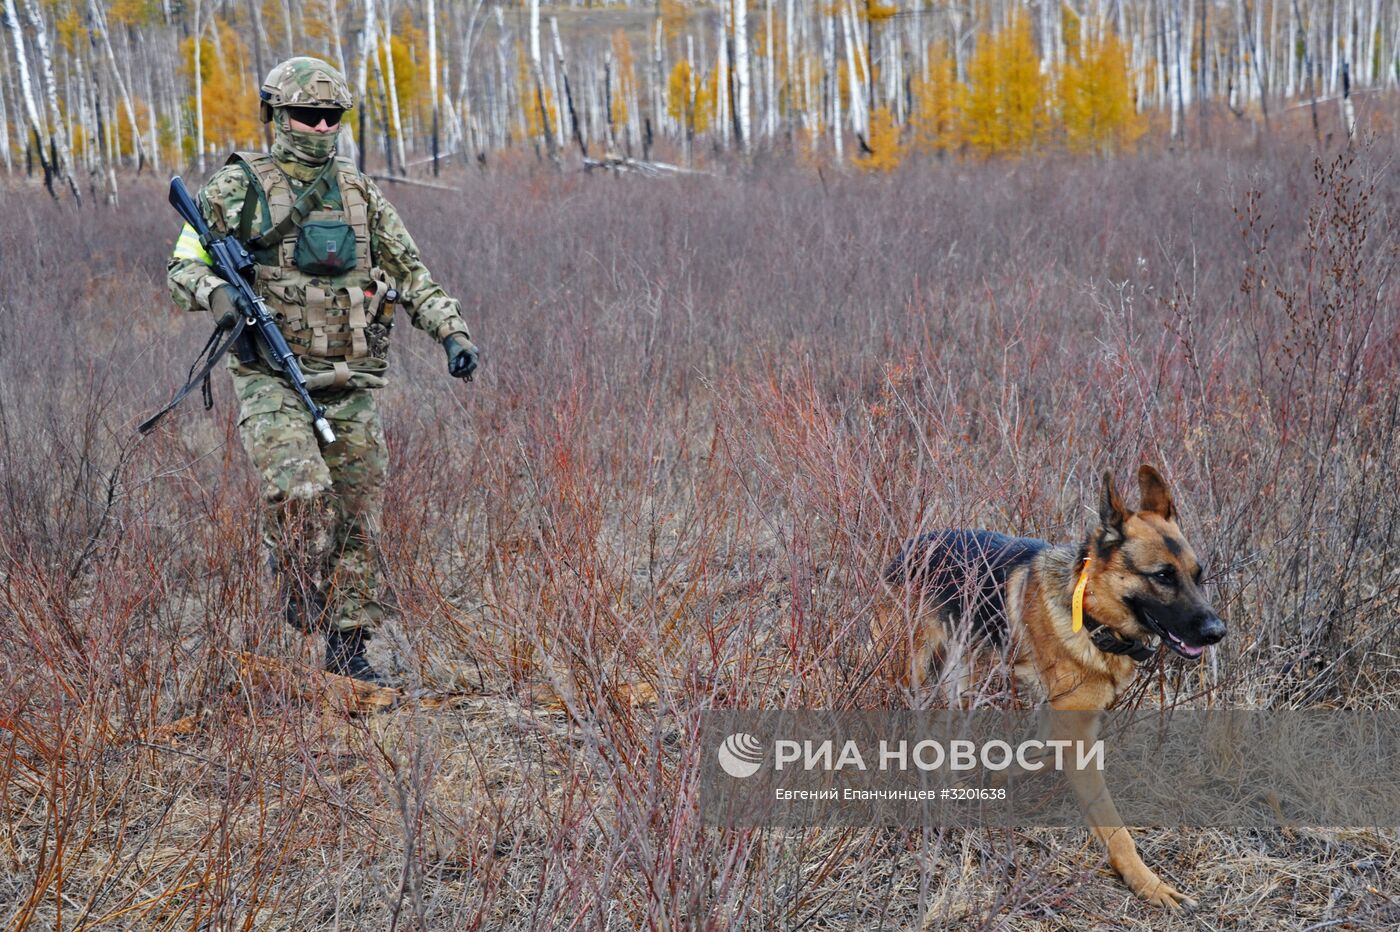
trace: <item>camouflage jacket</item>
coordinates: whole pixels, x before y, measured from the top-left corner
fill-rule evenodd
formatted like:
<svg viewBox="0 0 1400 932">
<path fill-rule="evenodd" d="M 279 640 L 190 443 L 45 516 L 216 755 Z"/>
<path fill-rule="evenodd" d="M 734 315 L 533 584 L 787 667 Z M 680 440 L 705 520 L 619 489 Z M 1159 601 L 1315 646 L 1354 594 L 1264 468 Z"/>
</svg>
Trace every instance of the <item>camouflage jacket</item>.
<svg viewBox="0 0 1400 932">
<path fill-rule="evenodd" d="M 361 176 L 368 193 L 371 262 L 394 278 L 402 307 L 408 311 L 413 325 L 441 340 L 453 333 L 469 334 L 460 312 L 460 305 L 433 278 L 419 256 L 418 249 L 397 212 L 370 178 Z M 196 201 L 214 233 L 222 235 L 236 229 L 249 184 L 247 175 L 236 165 L 227 165 L 217 171 L 198 193 Z M 223 281 L 199 258 L 181 258 L 177 251 L 167 265 L 168 283 L 175 303 L 186 310 L 208 310 L 210 295 Z M 278 161 L 278 165 L 291 180 L 294 194 L 315 178 L 321 168 L 294 161 Z M 367 372 L 355 382 L 370 388 L 383 382 Z M 262 220 L 262 207 L 258 202 L 253 219 L 257 230 Z M 381 361 L 376 371 L 383 372 Z"/>
</svg>

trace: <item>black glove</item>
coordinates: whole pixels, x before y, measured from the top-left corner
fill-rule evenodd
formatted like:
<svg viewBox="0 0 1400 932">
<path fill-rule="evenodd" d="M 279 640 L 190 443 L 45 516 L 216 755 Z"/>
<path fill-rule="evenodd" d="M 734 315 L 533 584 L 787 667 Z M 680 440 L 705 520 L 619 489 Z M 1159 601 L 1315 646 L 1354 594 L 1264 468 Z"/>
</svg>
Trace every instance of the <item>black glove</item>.
<svg viewBox="0 0 1400 932">
<path fill-rule="evenodd" d="M 479 364 L 479 349 L 464 334 L 455 333 L 449 335 L 442 341 L 447 357 L 449 371 L 452 376 L 470 381 Z"/>
<path fill-rule="evenodd" d="M 239 317 L 243 316 L 240 306 L 238 291 L 230 284 L 221 284 L 210 293 L 209 300 L 210 308 L 216 318 L 219 329 L 230 330 L 235 326 Z"/>
</svg>

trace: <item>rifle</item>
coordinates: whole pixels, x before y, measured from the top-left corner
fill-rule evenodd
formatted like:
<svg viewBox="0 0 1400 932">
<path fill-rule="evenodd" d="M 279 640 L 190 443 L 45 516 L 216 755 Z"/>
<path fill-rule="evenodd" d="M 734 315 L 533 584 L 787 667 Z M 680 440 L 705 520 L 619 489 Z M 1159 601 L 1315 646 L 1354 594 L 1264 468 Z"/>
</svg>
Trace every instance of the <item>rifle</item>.
<svg viewBox="0 0 1400 932">
<path fill-rule="evenodd" d="M 138 426 L 141 434 L 149 432 L 161 418 L 178 404 L 198 381 L 204 381 L 206 404 L 208 399 L 208 373 L 224 352 L 250 328 L 261 340 L 273 366 L 285 376 L 312 417 L 314 429 L 324 444 L 333 444 L 336 439 L 322 409 L 310 396 L 305 375 L 262 298 L 251 287 L 248 280 L 254 270 L 254 260 L 242 243 L 234 236 L 215 237 L 180 177 L 176 176 L 170 182 L 169 202 L 196 233 L 204 249 L 212 259 L 212 268 L 216 275 L 237 291 L 236 303 L 242 314 L 223 343 L 210 352 L 222 332 L 222 325 L 210 338 L 201 356 L 208 355 L 208 361 L 198 376 L 191 368 L 191 377 L 166 407 Z"/>
</svg>

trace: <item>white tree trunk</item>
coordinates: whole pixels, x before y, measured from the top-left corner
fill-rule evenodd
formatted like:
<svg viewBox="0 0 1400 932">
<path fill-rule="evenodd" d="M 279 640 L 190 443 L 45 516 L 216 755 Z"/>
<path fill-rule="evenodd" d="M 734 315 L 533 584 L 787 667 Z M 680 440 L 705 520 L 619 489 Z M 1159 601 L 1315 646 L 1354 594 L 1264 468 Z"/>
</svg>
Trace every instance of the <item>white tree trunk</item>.
<svg viewBox="0 0 1400 932">
<path fill-rule="evenodd" d="M 193 41 L 195 94 L 197 167 L 199 174 L 203 176 L 206 170 L 203 93 L 201 71 L 201 40 L 202 32 L 200 19 L 201 5 L 200 0 L 195 0 Z"/>
<path fill-rule="evenodd" d="M 750 147 L 752 132 L 751 107 L 751 81 L 747 18 L 747 0 L 733 0 L 733 22 L 735 89 L 735 104 L 739 138 L 737 141 L 741 150 L 745 151 Z"/>
<path fill-rule="evenodd" d="M 439 174 L 440 134 L 440 111 L 438 85 L 437 26 L 436 6 L 434 0 L 427 0 L 426 11 L 428 31 L 429 79 L 431 110 L 431 149 L 433 172 L 435 176 Z"/>
<path fill-rule="evenodd" d="M 148 125 L 149 147 L 153 170 L 159 176 L 162 172 L 162 160 L 159 142 L 156 97 L 153 84 L 152 68 L 147 67 L 145 74 Z M 143 32 L 141 36 L 142 47 L 147 49 L 149 58 L 149 45 Z"/>
<path fill-rule="evenodd" d="M 770 140 L 776 134 L 778 119 L 778 103 L 776 77 L 777 65 L 775 57 L 776 48 L 774 0 L 767 0 L 765 37 L 766 41 L 765 58 L 766 69 L 765 118 L 765 134 Z"/>
<path fill-rule="evenodd" d="M 665 71 L 664 32 L 662 20 L 658 13 L 653 26 L 652 59 L 652 73 L 651 114 L 655 134 L 661 136 L 667 133 L 669 116 L 665 103 L 665 95 L 667 83 L 667 75 Z"/>
<path fill-rule="evenodd" d="M 725 145 L 729 144 L 732 129 L 730 103 L 730 90 L 732 83 L 728 53 L 729 44 L 727 31 L 729 16 L 726 15 L 720 26 L 718 49 L 718 74 L 716 100 L 716 116 L 722 141 Z M 726 2 L 725 9 L 727 15 L 732 9 Z"/>
<path fill-rule="evenodd" d="M 852 7 L 848 4 L 842 7 L 842 27 L 848 72 L 851 124 L 853 132 L 864 137 L 866 133 L 866 122 L 864 118 L 864 105 L 865 101 L 864 84 L 859 72 L 859 49 L 854 35 L 858 30 L 853 22 Z"/>
<path fill-rule="evenodd" d="M 534 83 L 533 93 L 539 110 L 540 120 L 540 130 L 549 158 L 553 161 L 558 162 L 558 153 L 552 126 L 553 116 L 548 107 L 545 92 L 545 81 L 541 64 L 540 19 L 539 0 L 528 0 L 529 16 L 529 51 L 531 76 Z"/>
<path fill-rule="evenodd" d="M 291 15 L 290 0 L 283 0 L 282 5 L 284 24 L 286 43 L 286 49 L 285 58 L 289 58 L 294 55 L 295 43 L 295 33 L 293 27 Z"/>
<path fill-rule="evenodd" d="M 5 81 L 0 81 L 0 152 L 3 156 L 7 175 L 12 172 L 12 159 L 10 147 L 9 121 L 10 119 L 7 106 Z M 3 64 L 4 73 L 9 74 L 8 61 Z M 0 49 L 4 48 L 4 43 L 0 40 Z"/>
<path fill-rule="evenodd" d="M 114 81 L 121 98 L 124 110 L 133 139 L 134 156 L 139 166 L 144 157 L 144 150 L 132 100 L 131 95 L 121 71 L 110 40 L 110 32 L 106 21 L 105 14 L 96 0 L 89 0 L 89 7 L 93 21 L 100 32 Z M 196 25 L 198 25 L 198 11 L 196 10 Z M 198 52 L 198 43 L 196 39 L 196 52 Z"/>
<path fill-rule="evenodd" d="M 823 30 L 823 57 L 826 73 L 827 96 L 829 107 L 829 119 L 831 127 L 835 157 L 838 163 L 843 160 L 843 121 L 835 31 L 835 13 L 822 16 Z"/>
<path fill-rule="evenodd" d="M 392 18 L 387 14 L 383 21 L 384 38 L 383 36 L 384 51 L 383 55 L 387 72 L 386 85 L 390 108 L 390 113 L 395 136 L 395 144 L 400 175 L 405 172 L 407 162 L 403 128 L 397 91 L 392 51 Z"/>
<path fill-rule="evenodd" d="M 39 160 L 51 193 L 53 192 L 51 175 L 52 169 L 43 150 L 45 138 L 47 134 L 40 120 L 39 112 L 34 99 L 22 29 L 15 0 L 6 0 L 6 23 L 10 30 L 15 53 L 15 69 L 19 78 L 21 98 Z"/>
<path fill-rule="evenodd" d="M 331 28 L 331 39 L 333 47 L 335 62 L 339 71 L 348 81 L 349 75 L 343 49 L 337 0 L 328 0 L 328 12 Z M 263 76 L 259 74 L 258 78 L 260 81 Z"/>
<path fill-rule="evenodd" d="M 356 106 L 358 110 L 359 138 L 357 142 L 359 165 L 362 171 L 366 168 L 369 143 L 368 74 L 377 53 L 378 29 L 376 20 L 377 8 L 376 0 L 366 0 L 364 24 L 361 33 L 360 61 L 356 83 Z"/>
<path fill-rule="evenodd" d="M 47 29 L 35 0 L 27 0 L 27 10 L 35 38 L 35 45 L 39 55 L 39 72 L 43 82 L 47 110 L 51 144 L 56 152 L 54 170 L 60 179 L 66 181 L 75 197 L 81 199 L 71 176 L 72 164 L 68 128 L 60 112 L 51 54 L 47 38 Z"/>
<path fill-rule="evenodd" d="M 786 69 L 788 132 L 791 133 L 795 122 L 798 117 L 796 103 L 797 99 L 796 90 L 798 78 L 796 70 L 796 23 L 794 13 L 794 0 L 786 0 L 785 14 L 786 28 L 785 42 L 786 50 Z M 810 98 L 807 103 L 810 107 Z"/>
<path fill-rule="evenodd" d="M 1288 3 L 1287 37 L 1285 46 L 1286 54 L 1285 97 L 1291 99 L 1295 97 L 1297 92 L 1295 58 L 1297 34 L 1297 8 L 1295 3 Z"/>
</svg>

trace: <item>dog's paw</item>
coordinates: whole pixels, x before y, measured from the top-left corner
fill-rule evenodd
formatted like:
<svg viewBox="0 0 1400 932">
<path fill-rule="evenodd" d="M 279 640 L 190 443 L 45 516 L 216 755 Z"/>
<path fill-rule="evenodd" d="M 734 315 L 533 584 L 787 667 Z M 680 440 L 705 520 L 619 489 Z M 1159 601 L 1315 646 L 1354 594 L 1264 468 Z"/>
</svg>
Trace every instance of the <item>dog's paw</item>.
<svg viewBox="0 0 1400 932">
<path fill-rule="evenodd" d="M 1139 898 L 1155 906 L 1176 910 L 1184 908 L 1189 910 L 1197 907 L 1196 901 L 1159 878 L 1152 870 L 1146 869 L 1145 875 L 1128 879 L 1128 885 Z"/>
</svg>

